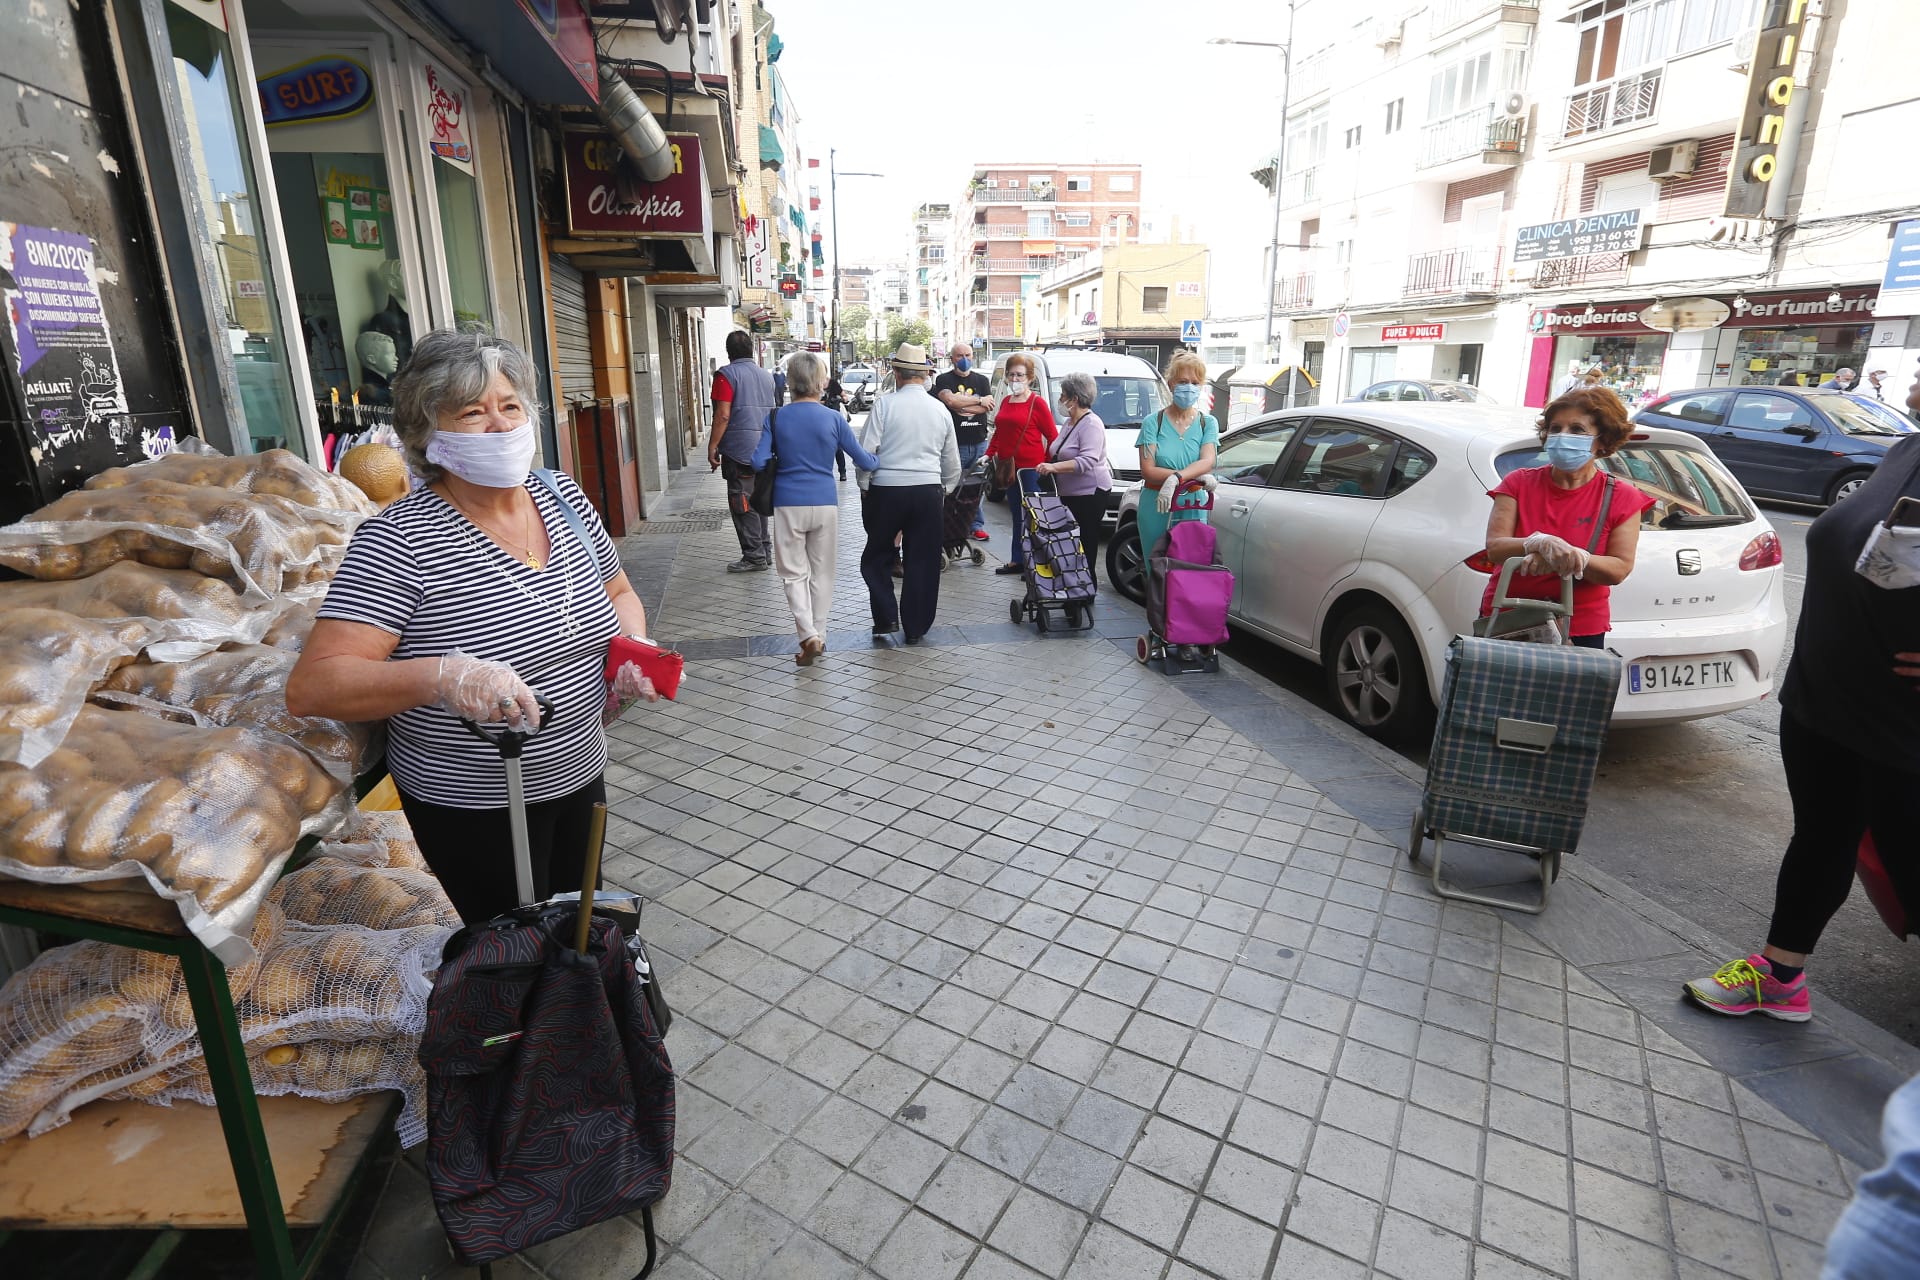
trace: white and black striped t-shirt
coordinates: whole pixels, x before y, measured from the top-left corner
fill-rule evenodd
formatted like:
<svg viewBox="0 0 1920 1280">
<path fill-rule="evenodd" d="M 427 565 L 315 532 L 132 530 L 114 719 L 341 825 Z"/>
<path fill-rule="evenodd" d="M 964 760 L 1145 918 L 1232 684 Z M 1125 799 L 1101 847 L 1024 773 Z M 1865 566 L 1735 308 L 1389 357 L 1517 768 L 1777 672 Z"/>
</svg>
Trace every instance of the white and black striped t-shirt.
<svg viewBox="0 0 1920 1280">
<path fill-rule="evenodd" d="M 359 527 L 317 616 L 372 625 L 399 637 L 394 659 L 432 657 L 455 651 L 507 663 L 556 706 L 549 726 L 532 736 L 523 753 L 523 775 L 529 803 L 563 797 L 603 773 L 608 756 L 602 724 L 605 650 L 620 625 L 604 585 L 620 571 L 617 553 L 596 512 L 572 478 L 556 473 L 558 488 L 587 527 L 592 549 L 583 548 L 546 485 L 531 476 L 527 482 L 553 547 L 546 567 L 535 571 L 500 548 L 435 491 L 422 487 Z M 457 718 L 435 706 L 406 711 L 389 720 L 388 764 L 397 786 L 410 797 L 457 808 L 493 808 L 507 805 L 504 768 L 496 748 L 475 737 Z"/>
</svg>

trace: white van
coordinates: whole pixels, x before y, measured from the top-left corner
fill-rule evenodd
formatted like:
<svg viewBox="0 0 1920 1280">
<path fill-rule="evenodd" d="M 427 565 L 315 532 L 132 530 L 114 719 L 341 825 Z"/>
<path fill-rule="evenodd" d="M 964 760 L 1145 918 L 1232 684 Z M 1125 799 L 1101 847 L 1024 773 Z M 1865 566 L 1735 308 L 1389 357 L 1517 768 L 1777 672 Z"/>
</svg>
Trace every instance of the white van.
<svg viewBox="0 0 1920 1280">
<path fill-rule="evenodd" d="M 1093 410 L 1106 427 L 1107 455 L 1115 483 L 1105 522 L 1110 526 L 1117 520 L 1121 497 L 1141 484 L 1136 441 L 1142 421 L 1171 402 L 1167 387 L 1158 369 L 1138 356 L 1091 348 L 1054 347 L 1024 352 L 1038 366 L 1037 384 L 1058 421 L 1060 381 L 1073 372 L 1091 375 L 1097 391 Z M 991 393 L 998 399 L 1005 395 L 1005 365 L 1008 355 L 999 356 L 992 377 Z"/>
</svg>

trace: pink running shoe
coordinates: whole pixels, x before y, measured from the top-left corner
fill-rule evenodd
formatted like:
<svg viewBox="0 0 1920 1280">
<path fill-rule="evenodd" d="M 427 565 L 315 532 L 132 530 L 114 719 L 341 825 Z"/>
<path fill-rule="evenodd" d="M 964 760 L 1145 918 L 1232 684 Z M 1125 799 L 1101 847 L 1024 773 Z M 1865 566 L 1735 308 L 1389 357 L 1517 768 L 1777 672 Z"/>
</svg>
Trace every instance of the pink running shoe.
<svg viewBox="0 0 1920 1280">
<path fill-rule="evenodd" d="M 1760 954 L 1727 963 L 1710 976 L 1687 983 L 1683 990 L 1699 1004 L 1717 1013 L 1738 1016 L 1759 1012 L 1776 1019 L 1793 1022 L 1805 1022 L 1811 1019 L 1811 1002 L 1804 971 L 1790 983 L 1779 982 L 1773 977 L 1770 963 Z"/>
</svg>

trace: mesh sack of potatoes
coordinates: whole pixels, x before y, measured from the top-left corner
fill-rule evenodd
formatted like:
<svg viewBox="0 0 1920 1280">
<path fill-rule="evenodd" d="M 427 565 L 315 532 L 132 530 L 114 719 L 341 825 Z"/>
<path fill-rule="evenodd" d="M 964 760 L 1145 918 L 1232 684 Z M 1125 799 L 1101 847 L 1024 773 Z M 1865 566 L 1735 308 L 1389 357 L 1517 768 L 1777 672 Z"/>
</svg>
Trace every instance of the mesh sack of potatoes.
<svg viewBox="0 0 1920 1280">
<path fill-rule="evenodd" d="M 330 838 L 319 843 L 318 854 L 360 866 L 400 869 L 423 872 L 428 870 L 404 812 L 400 810 L 380 811 L 356 809 L 347 822 Z"/>
<path fill-rule="evenodd" d="M 80 710 L 63 744 L 32 768 L 0 763 L 0 874 L 37 882 L 71 884 L 119 880 L 146 886 L 177 905 L 188 929 L 228 965 L 243 964 L 252 954 L 246 936 L 257 908 L 298 841 L 307 834 L 330 835 L 352 812 L 345 785 L 308 753 L 283 738 L 249 729 L 204 727 L 90 705 Z"/>
<path fill-rule="evenodd" d="M 309 600 L 288 599 L 279 602 L 277 611 L 270 605 L 271 619 L 258 638 L 259 643 L 296 652 L 302 651 L 315 622 L 322 600 L 317 598 Z"/>
<path fill-rule="evenodd" d="M 21 608 L 55 609 L 80 618 L 109 623 L 139 620 L 144 625 L 146 656 L 155 661 L 172 661 L 197 656 L 226 643 L 257 641 L 281 616 L 272 605 L 251 609 L 229 583 L 185 569 L 161 569 L 129 560 L 116 563 L 89 577 L 59 581 L 13 581 L 0 583 L 0 615 Z"/>
<path fill-rule="evenodd" d="M 158 568 L 185 569 L 231 582 L 251 607 L 281 592 L 322 586 L 331 578 L 361 517 L 357 514 L 304 507 L 283 497 L 177 484 L 156 479 L 115 488 L 72 490 L 17 524 L 0 527 L 0 562 L 38 580 L 55 581 L 90 576 L 124 560 L 132 560 Z"/>
<path fill-rule="evenodd" d="M 355 922 L 378 930 L 434 925 L 450 929 L 459 928 L 461 921 L 435 875 L 423 870 L 359 864 L 333 856 L 321 856 L 282 878 L 275 890 L 281 908 L 290 919 L 316 927 Z M 321 845 L 322 855 L 334 853 L 331 846 Z"/>
<path fill-rule="evenodd" d="M 362 516 L 373 514 L 373 504 L 359 488 L 341 477 L 320 470 L 286 449 L 273 449 L 245 457 L 228 457 L 191 438 L 173 451 L 153 460 L 105 471 L 90 478 L 84 487 L 92 490 L 119 488 L 156 479 L 173 483 L 282 497 L 306 507 L 350 512 Z"/>
<path fill-rule="evenodd" d="M 73 1108 L 106 1094 L 124 1091 L 200 1056 L 192 1009 L 177 958 L 94 941 L 81 941 L 47 950 L 0 988 L 0 1140 L 25 1131 L 36 1135 L 63 1123 Z M 227 982 L 236 999 L 243 996 L 281 936 L 284 917 L 269 903 L 257 915 L 251 937 L 256 959 L 228 971 Z"/>
<path fill-rule="evenodd" d="M 412 1146 L 424 1137 L 424 1076 L 418 1064 L 419 1039 L 425 1027 L 427 1002 L 450 928 L 439 926 L 379 930 L 350 925 L 315 928 L 290 922 L 235 1007 L 257 1094 L 295 1094 L 332 1101 L 391 1088 L 406 1098 L 397 1127 L 403 1144 Z M 164 1104 L 180 1101 L 213 1104 L 210 1081 L 195 1041 L 156 1070 L 125 1083 L 111 1095 Z"/>
<path fill-rule="evenodd" d="M 143 625 L 133 619 L 110 623 L 95 622 L 47 608 L 15 607 L 4 595 L 0 600 L 0 655 L 0 760 L 32 767 L 58 748 L 95 685 L 132 661 L 145 636 Z"/>
<path fill-rule="evenodd" d="M 124 666 L 107 678 L 94 700 L 143 709 L 142 700 L 193 712 L 201 723 L 221 727 L 251 727 L 284 736 L 310 752 L 338 776 L 349 781 L 377 761 L 382 743 L 380 725 L 295 716 L 287 709 L 285 693 L 288 676 L 300 656 L 296 651 L 262 645 L 234 645 L 182 662 L 140 662 Z"/>
</svg>

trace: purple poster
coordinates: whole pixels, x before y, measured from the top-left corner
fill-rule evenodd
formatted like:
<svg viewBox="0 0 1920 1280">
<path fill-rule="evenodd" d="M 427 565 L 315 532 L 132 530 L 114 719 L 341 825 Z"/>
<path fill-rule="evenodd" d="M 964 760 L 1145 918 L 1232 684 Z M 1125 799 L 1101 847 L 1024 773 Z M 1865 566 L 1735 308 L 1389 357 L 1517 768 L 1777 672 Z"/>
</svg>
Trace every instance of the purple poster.
<svg viewBox="0 0 1920 1280">
<path fill-rule="evenodd" d="M 24 396 L 43 445 L 59 449 L 75 446 L 88 436 L 107 433 L 129 412 L 94 270 L 94 246 L 89 236 L 0 220 L 0 295 L 5 301 Z"/>
</svg>

